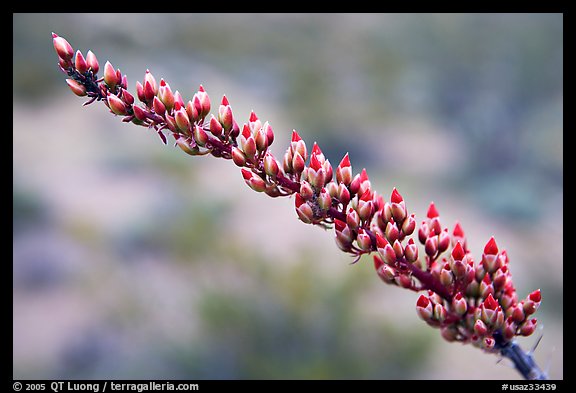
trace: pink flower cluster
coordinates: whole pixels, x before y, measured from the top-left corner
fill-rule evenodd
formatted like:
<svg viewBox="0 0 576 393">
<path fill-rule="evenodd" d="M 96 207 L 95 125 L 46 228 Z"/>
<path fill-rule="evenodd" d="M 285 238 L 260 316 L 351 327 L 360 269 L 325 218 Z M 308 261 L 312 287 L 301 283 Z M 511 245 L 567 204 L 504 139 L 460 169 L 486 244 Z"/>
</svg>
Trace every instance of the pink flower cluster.
<svg viewBox="0 0 576 393">
<path fill-rule="evenodd" d="M 419 225 L 414 214 L 409 212 L 401 194 L 394 187 L 388 200 L 373 190 L 366 169 L 354 175 L 348 153 L 343 157 L 335 170 L 318 145 L 314 144 L 310 152 L 298 132 L 293 131 L 291 141 L 281 160 L 277 160 L 269 149 L 275 139 L 271 124 L 261 121 L 253 111 L 240 127 L 227 97 L 223 96 L 215 114 L 211 114 L 211 100 L 202 85 L 188 102 L 162 78 L 159 83 L 148 69 L 142 82 L 136 82 L 136 98 L 127 91 L 127 77 L 106 61 L 102 78 L 98 78 L 99 62 L 90 50 L 85 56 L 79 51 L 75 52 L 65 39 L 53 33 L 53 44 L 58 55 L 60 69 L 69 76 L 68 85 L 77 96 L 89 96 L 90 102 L 102 101 L 114 115 L 123 116 L 123 121 L 154 129 L 166 144 L 166 132 L 173 137 L 177 146 L 189 155 L 211 155 L 231 160 L 240 168 L 244 180 L 251 189 L 273 197 L 294 195 L 296 215 L 304 223 L 333 228 L 337 247 L 359 259 L 363 254 L 372 254 L 377 275 L 386 283 L 425 293 L 416 300 L 416 312 L 428 325 L 439 328 L 443 339 L 472 344 L 489 352 L 498 352 L 517 336 L 528 336 L 534 332 L 537 321 L 532 316 L 541 303 L 540 289 L 532 292 L 524 299 L 519 299 L 513 284 L 507 252 L 499 249 L 493 237 L 487 242 L 480 260 L 476 261 L 468 249 L 465 234 L 458 222 L 451 231 L 444 226 L 434 203 L 430 204 L 426 217 Z"/>
</svg>

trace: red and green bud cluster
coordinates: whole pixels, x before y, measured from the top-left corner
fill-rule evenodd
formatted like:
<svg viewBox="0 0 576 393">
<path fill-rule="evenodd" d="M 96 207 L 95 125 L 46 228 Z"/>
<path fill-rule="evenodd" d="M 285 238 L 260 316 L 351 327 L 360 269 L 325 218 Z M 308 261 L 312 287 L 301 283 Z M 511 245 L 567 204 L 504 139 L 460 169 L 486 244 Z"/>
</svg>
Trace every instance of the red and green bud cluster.
<svg viewBox="0 0 576 393">
<path fill-rule="evenodd" d="M 534 332 L 537 320 L 530 317 L 539 307 L 541 299 L 540 289 L 533 292 L 525 299 L 518 301 L 508 265 L 509 261 L 506 251 L 499 249 L 493 237 L 486 244 L 480 261 L 475 263 L 470 253 L 462 244 L 467 244 L 461 225 L 457 223 L 450 237 L 453 245 L 449 258 L 439 259 L 439 253 L 427 253 L 426 260 L 429 265 L 429 272 L 444 288 L 445 296 L 438 296 L 438 292 L 429 291 L 429 296 L 422 295 L 418 300 L 416 308 L 419 316 L 430 325 L 441 329 L 441 334 L 446 340 L 470 343 L 489 352 L 496 352 L 502 349 L 497 346 L 496 333 L 507 343 L 517 336 L 528 336 Z M 419 230 L 419 241 L 427 245 L 432 231 L 436 232 L 438 215 L 436 209 L 431 205 L 427 220 L 423 222 Z M 441 305 L 446 312 L 436 311 Z M 440 226 L 441 232 L 446 231 Z"/>
<path fill-rule="evenodd" d="M 335 170 L 316 142 L 309 153 L 305 142 L 295 130 L 281 162 L 276 159 L 270 149 L 274 139 L 274 132 L 269 122 L 262 122 L 253 111 L 240 127 L 227 96 L 223 96 L 215 114 L 211 114 L 211 99 L 202 84 L 188 101 L 162 78 L 159 82 L 147 69 L 142 82 L 136 82 L 136 96 L 128 92 L 127 78 L 109 62 L 104 63 L 102 78 L 97 77 L 100 67 L 95 55 L 90 50 L 84 55 L 76 50 L 63 38 L 53 33 L 52 37 L 60 69 L 68 75 L 67 83 L 74 94 L 91 98 L 88 102 L 101 101 L 116 115 L 122 116 L 122 121 L 154 129 L 166 144 L 166 132 L 173 137 L 176 145 L 189 155 L 208 155 L 231 160 L 237 165 L 246 184 L 255 191 L 274 197 L 294 195 L 295 209 L 298 218 L 305 223 L 334 228 L 336 244 L 341 250 L 354 256 L 357 262 L 362 255 L 372 253 L 376 273 L 384 282 L 416 291 L 425 291 L 416 301 L 416 313 L 429 325 L 438 328 L 445 340 L 469 343 L 488 351 L 497 351 L 501 336 L 506 343 L 518 336 L 528 336 L 534 332 L 537 322 L 533 315 L 541 303 L 540 291 L 536 290 L 520 301 L 512 281 L 507 253 L 496 245 L 494 238 L 489 240 L 479 261 L 474 260 L 468 248 L 465 233 L 458 222 L 451 231 L 443 225 L 435 203 L 430 204 L 425 218 L 418 227 L 415 215 L 407 210 L 406 201 L 395 187 L 388 200 L 373 190 L 366 169 L 354 175 L 348 153 L 343 157 Z"/>
</svg>

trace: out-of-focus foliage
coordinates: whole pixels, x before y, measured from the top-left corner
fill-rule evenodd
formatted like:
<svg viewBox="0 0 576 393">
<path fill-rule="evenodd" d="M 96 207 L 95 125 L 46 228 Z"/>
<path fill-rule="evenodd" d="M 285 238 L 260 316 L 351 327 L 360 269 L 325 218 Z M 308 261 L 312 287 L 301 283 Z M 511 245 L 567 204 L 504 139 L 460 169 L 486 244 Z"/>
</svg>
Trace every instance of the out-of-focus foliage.
<svg viewBox="0 0 576 393">
<path fill-rule="evenodd" d="M 563 378 L 562 158 L 563 70 L 563 15 L 551 14 L 13 14 L 13 90 L 13 192 L 14 378 L 517 378 L 515 371 L 495 364 L 496 359 L 469 346 L 446 343 L 415 315 L 416 294 L 380 283 L 367 257 L 354 266 L 339 252 L 329 232 L 297 222 L 292 200 L 272 199 L 248 190 L 234 164 L 211 158 L 190 158 L 177 149 L 163 146 L 152 131 L 121 123 L 101 105 L 82 107 L 82 100 L 70 93 L 57 66 L 50 31 L 66 37 L 76 49 L 94 51 L 102 65 L 107 60 L 127 74 L 130 91 L 148 68 L 188 99 L 202 82 L 216 106 L 222 93 L 229 97 L 236 117 L 247 120 L 251 109 L 272 124 L 277 138 L 271 150 L 282 155 L 294 127 L 311 147 L 315 140 L 334 165 L 349 151 L 355 174 L 365 166 L 375 189 L 386 197 L 397 186 L 418 220 L 433 199 L 446 226 L 460 220 L 476 258 L 491 235 L 507 250 L 520 296 L 541 287 L 544 301 L 537 315 L 545 333 L 536 358 L 543 363 L 553 349 L 550 377 Z"/>
</svg>

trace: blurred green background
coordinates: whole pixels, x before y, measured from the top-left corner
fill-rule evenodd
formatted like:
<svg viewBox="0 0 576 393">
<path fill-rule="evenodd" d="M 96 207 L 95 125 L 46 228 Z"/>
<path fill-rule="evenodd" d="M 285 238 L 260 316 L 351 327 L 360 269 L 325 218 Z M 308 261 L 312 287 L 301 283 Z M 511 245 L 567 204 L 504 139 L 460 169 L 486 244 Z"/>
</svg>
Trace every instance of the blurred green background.
<svg viewBox="0 0 576 393">
<path fill-rule="evenodd" d="M 153 131 L 120 122 L 99 103 L 87 107 L 67 89 L 52 46 L 51 31 L 66 37 L 75 49 L 95 51 L 102 68 L 107 59 L 127 74 L 130 92 L 148 69 L 189 100 L 202 83 L 216 106 L 226 93 L 240 125 L 247 120 L 251 109 L 273 126 L 277 138 L 271 150 L 280 158 L 295 128 L 311 147 L 316 140 L 334 166 L 349 151 L 355 174 L 365 166 L 375 189 L 387 198 L 396 186 L 419 221 L 424 217 L 428 203 L 434 201 L 446 226 L 460 220 L 476 258 L 491 235 L 511 257 L 511 268 L 520 298 L 541 287 L 544 301 L 537 315 L 544 335 L 535 356 L 541 366 L 549 362 L 551 378 L 563 379 L 563 18 L 561 14 L 13 14 L 13 378 L 367 379 L 519 379 L 517 372 L 469 345 L 449 344 L 415 315 L 417 294 L 383 284 L 374 273 L 370 257 L 355 265 L 334 246 L 333 234 L 297 221 L 292 199 L 272 199 L 247 189 L 238 169 L 230 161 L 189 157 L 173 146 L 163 146 Z M 527 350 L 533 345 L 539 332 L 519 342 Z"/>
</svg>

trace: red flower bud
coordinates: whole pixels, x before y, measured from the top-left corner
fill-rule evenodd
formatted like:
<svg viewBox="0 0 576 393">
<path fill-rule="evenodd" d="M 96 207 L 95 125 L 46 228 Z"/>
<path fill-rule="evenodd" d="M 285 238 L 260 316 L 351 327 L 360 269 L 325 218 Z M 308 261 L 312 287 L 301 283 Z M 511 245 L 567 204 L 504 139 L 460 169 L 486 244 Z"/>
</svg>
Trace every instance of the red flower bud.
<svg viewBox="0 0 576 393">
<path fill-rule="evenodd" d="M 482 258 L 482 265 L 484 269 L 485 270 L 491 274 L 495 272 L 501 265 L 501 259 L 499 258 L 497 254 L 489 254 L 483 253 Z"/>
<path fill-rule="evenodd" d="M 412 214 L 406 218 L 402 223 L 402 232 L 403 232 L 405 236 L 409 236 L 414 232 L 416 225 L 415 215 L 413 214 Z"/>
<path fill-rule="evenodd" d="M 352 180 L 349 186 L 349 188 L 351 195 L 356 194 L 359 192 L 360 188 L 362 182 L 360 178 L 360 174 L 357 174 Z"/>
<path fill-rule="evenodd" d="M 363 169 L 360 174 L 360 179 L 362 182 L 369 181 L 369 177 L 368 177 L 366 168 L 363 168 Z"/>
<path fill-rule="evenodd" d="M 374 258 L 375 266 L 377 266 L 376 270 L 379 277 L 386 283 L 390 284 L 395 282 L 396 273 L 395 269 L 390 266 L 383 263 L 378 255 L 374 255 L 373 258 Z"/>
<path fill-rule="evenodd" d="M 175 121 L 174 117 L 166 113 L 165 115 L 166 123 L 168 127 L 171 131 L 175 133 L 178 132 L 178 128 Z"/>
<path fill-rule="evenodd" d="M 104 80 L 110 89 L 114 89 L 118 82 L 118 81 L 115 69 L 109 61 L 108 60 L 105 64 L 104 71 Z"/>
<path fill-rule="evenodd" d="M 482 265 L 481 264 L 477 266 L 475 270 L 475 278 L 478 283 L 481 282 L 486 274 L 486 271 Z"/>
<path fill-rule="evenodd" d="M 465 237 L 464 232 L 459 222 L 458 221 L 455 225 L 453 232 L 453 236 L 460 238 L 461 238 Z"/>
<path fill-rule="evenodd" d="M 320 189 L 321 188 L 325 185 L 326 181 L 326 177 L 324 169 L 320 166 L 317 171 L 312 168 L 313 167 L 308 167 L 307 174 L 308 181 L 309 181 L 312 186 L 316 189 Z M 315 157 L 314 154 L 313 157 Z"/>
<path fill-rule="evenodd" d="M 523 336 L 528 336 L 530 335 L 534 332 L 536 328 L 537 320 L 536 318 L 531 318 L 533 319 L 527 320 L 520 326 L 520 334 Z"/>
<path fill-rule="evenodd" d="M 189 100 L 190 109 L 194 111 L 195 114 L 194 119 L 198 119 L 201 117 L 203 108 L 197 93 L 195 93 L 191 101 Z"/>
<path fill-rule="evenodd" d="M 165 106 L 160 99 L 156 96 L 154 96 L 153 101 L 153 108 L 155 113 L 162 116 L 164 115 L 166 111 L 166 107 Z"/>
<path fill-rule="evenodd" d="M 257 151 L 257 147 L 254 138 L 250 132 L 248 126 L 244 123 L 242 134 L 240 140 L 241 147 L 246 156 L 251 160 L 253 160 L 255 156 Z"/>
<path fill-rule="evenodd" d="M 399 238 L 399 231 L 397 226 L 393 221 L 389 221 L 386 227 L 385 234 L 385 235 L 388 241 L 392 243 Z"/>
<path fill-rule="evenodd" d="M 453 297 L 452 302 L 452 306 L 455 312 L 459 315 L 463 315 L 466 313 L 467 309 L 467 302 L 465 298 L 463 296 L 461 292 L 459 292 Z"/>
<path fill-rule="evenodd" d="M 430 257 L 434 257 L 436 254 L 438 250 L 438 237 L 436 236 L 431 236 L 433 237 L 428 237 L 425 242 L 425 250 L 426 254 Z"/>
<path fill-rule="evenodd" d="M 540 289 L 538 289 L 529 294 L 528 299 L 536 303 L 540 303 L 541 301 L 541 293 Z"/>
<path fill-rule="evenodd" d="M 338 185 L 333 181 L 331 181 L 327 183 L 325 187 L 329 195 L 333 198 L 338 200 Z"/>
<path fill-rule="evenodd" d="M 425 296 L 421 294 L 419 298 L 418 298 L 416 306 L 417 312 L 420 318 L 421 318 L 425 321 L 429 321 L 432 319 L 433 313 L 433 308 L 432 304 L 429 299 Z"/>
<path fill-rule="evenodd" d="M 425 244 L 428 238 L 430 232 L 428 224 L 424 221 L 421 224 L 421 225 L 418 232 L 418 238 L 421 243 L 421 244 Z"/>
<path fill-rule="evenodd" d="M 133 107 L 133 111 L 134 115 L 137 119 L 141 121 L 145 121 L 147 119 L 146 112 L 145 110 L 140 107 L 136 105 L 134 106 Z"/>
<path fill-rule="evenodd" d="M 427 217 L 431 219 L 432 218 L 440 216 L 435 206 L 434 202 L 431 202 L 428 209 L 427 213 Z"/>
<path fill-rule="evenodd" d="M 241 169 L 243 177 L 247 185 L 254 190 L 258 192 L 262 192 L 266 190 L 266 184 L 264 180 L 260 177 L 252 172 L 244 168 Z"/>
<path fill-rule="evenodd" d="M 93 74 L 97 74 L 99 70 L 99 64 L 97 59 L 94 53 L 90 50 L 88 50 L 86 58 L 86 62 L 90 70 L 91 69 L 93 73 Z"/>
<path fill-rule="evenodd" d="M 325 157 L 319 146 L 315 141 L 313 147 L 311 154 L 313 155 L 316 154 L 321 163 L 325 161 Z"/>
<path fill-rule="evenodd" d="M 195 124 L 193 126 L 193 136 L 196 142 L 199 146 L 205 146 L 205 145 L 209 139 L 208 134 L 199 126 Z M 180 113 L 181 112 L 177 112 L 176 117 L 177 115 L 176 120 L 178 119 L 178 113 Z M 185 113 L 186 112 L 181 109 L 181 110 L 185 115 Z"/>
<path fill-rule="evenodd" d="M 147 100 L 144 92 L 144 88 L 142 84 L 138 81 L 136 83 L 136 88 L 137 96 L 141 102 L 147 102 Z"/>
<path fill-rule="evenodd" d="M 367 190 L 371 189 L 371 184 L 368 177 L 367 172 L 365 168 L 364 167 L 362 171 L 360 174 L 360 181 L 361 181 L 359 189 L 357 193 L 361 195 Z"/>
<path fill-rule="evenodd" d="M 454 246 L 456 242 L 460 242 L 465 250 L 466 248 L 466 240 L 464 232 L 459 222 L 457 222 L 453 230 L 452 235 L 452 242 Z"/>
<path fill-rule="evenodd" d="M 446 228 L 440 232 L 438 238 L 438 252 L 441 253 L 447 250 L 450 245 L 450 236 L 448 232 L 447 228 Z"/>
<path fill-rule="evenodd" d="M 447 312 L 445 308 L 442 304 L 438 303 L 434 305 L 434 309 L 433 316 L 434 314 L 434 319 L 440 322 L 441 323 L 443 323 L 446 318 Z"/>
<path fill-rule="evenodd" d="M 523 310 L 526 316 L 532 315 L 532 314 L 536 312 L 540 304 L 538 301 L 538 303 L 534 302 L 528 298 L 522 301 Z"/>
<path fill-rule="evenodd" d="M 384 263 L 378 254 L 374 254 L 373 257 L 373 259 L 375 270 L 378 270 L 382 265 L 383 267 Z"/>
<path fill-rule="evenodd" d="M 508 309 L 507 312 L 512 321 L 517 322 L 521 322 L 526 318 L 525 314 L 523 310 L 522 304 L 519 304 L 515 306 Z"/>
<path fill-rule="evenodd" d="M 517 326 L 515 322 L 510 318 L 509 318 L 505 321 L 503 335 L 506 340 L 510 340 L 516 336 Z"/>
<path fill-rule="evenodd" d="M 430 232 L 432 233 L 432 231 L 435 235 L 439 235 L 442 231 L 442 228 L 439 217 L 434 217 L 430 219 L 429 218 L 428 225 L 429 223 Z M 428 236 L 432 236 L 432 234 L 431 234 Z"/>
<path fill-rule="evenodd" d="M 352 245 L 354 239 L 354 235 L 348 226 L 342 221 L 335 219 L 335 231 L 338 245 L 345 251 L 348 251 Z"/>
<path fill-rule="evenodd" d="M 499 300 L 501 301 L 499 301 L 503 308 L 508 309 L 517 303 L 517 298 L 506 293 L 505 293 L 503 294 L 502 294 Z"/>
<path fill-rule="evenodd" d="M 327 192 L 325 188 L 322 188 L 318 197 L 318 198 L 317 202 L 319 207 L 324 211 L 328 211 L 330 208 L 332 204 L 332 199 L 328 192 Z"/>
<path fill-rule="evenodd" d="M 291 165 L 294 172 L 294 173 L 299 174 L 304 170 L 305 166 L 305 160 L 299 152 L 295 152 L 292 161 L 292 165 Z"/>
<path fill-rule="evenodd" d="M 484 307 L 490 310 L 497 310 L 498 306 L 499 308 L 498 302 L 494 299 L 492 295 L 490 294 L 484 301 L 482 304 L 484 305 Z"/>
<path fill-rule="evenodd" d="M 305 200 L 312 200 L 312 199 L 314 195 L 314 191 L 309 182 L 302 180 L 300 183 L 300 189 L 299 193 L 301 197 Z"/>
<path fill-rule="evenodd" d="M 347 186 L 349 186 L 352 180 L 352 171 L 348 153 L 344 157 L 341 161 L 336 170 L 336 179 L 339 184 L 342 183 Z"/>
<path fill-rule="evenodd" d="M 256 132 L 255 138 L 256 146 L 259 152 L 261 152 L 265 151 L 268 147 L 268 138 L 263 128 L 259 128 Z"/>
<path fill-rule="evenodd" d="M 395 253 L 397 259 L 399 259 L 403 257 L 404 255 L 404 249 L 402 245 L 399 240 L 395 240 L 392 246 L 392 247 Z"/>
<path fill-rule="evenodd" d="M 391 202 L 394 203 L 398 203 L 403 202 L 403 198 L 397 190 L 398 189 L 394 188 L 393 189 L 391 196 Z"/>
<path fill-rule="evenodd" d="M 362 194 L 358 194 L 362 196 L 360 196 L 359 201 L 368 202 L 368 201 L 372 201 L 372 192 L 370 189 L 366 189 Z"/>
<path fill-rule="evenodd" d="M 326 159 L 323 163 L 322 165 L 324 170 L 326 174 L 326 182 L 328 182 L 332 180 L 333 176 L 333 170 L 332 165 L 331 165 L 329 160 Z"/>
<path fill-rule="evenodd" d="M 294 155 L 297 152 L 301 155 L 305 162 L 307 159 L 307 150 L 305 142 L 301 139 L 295 130 L 293 130 L 293 135 L 291 144 L 291 148 Z"/>
<path fill-rule="evenodd" d="M 499 318 L 503 321 L 504 316 L 501 308 L 498 303 L 493 297 L 491 292 L 481 305 L 479 309 L 480 309 L 480 317 L 485 324 L 489 326 L 496 326 Z M 501 316 L 498 315 L 501 314 Z"/>
<path fill-rule="evenodd" d="M 185 108 L 185 104 L 182 96 L 177 89 L 174 93 L 174 109 L 176 110 L 182 107 L 183 108 Z"/>
<path fill-rule="evenodd" d="M 338 192 L 337 197 L 340 202 L 345 206 L 346 205 L 350 202 L 350 193 L 347 188 L 345 184 L 341 183 L 340 183 L 338 187 Z"/>
<path fill-rule="evenodd" d="M 129 106 L 131 106 L 134 102 L 134 96 L 126 90 L 122 90 L 122 100 Z"/>
<path fill-rule="evenodd" d="M 204 118 L 209 113 L 211 108 L 211 104 L 210 99 L 208 95 L 205 91 L 202 85 L 199 85 L 199 91 L 195 94 L 197 94 L 202 108 L 201 117 Z"/>
<path fill-rule="evenodd" d="M 464 258 L 465 254 L 464 250 L 460 242 L 457 242 L 453 249 L 451 253 L 453 260 L 461 260 Z"/>
<path fill-rule="evenodd" d="M 84 57 L 80 51 L 79 50 L 76 52 L 75 59 L 75 67 L 77 71 L 81 74 L 85 74 L 88 70 L 88 66 L 86 61 Z"/>
<path fill-rule="evenodd" d="M 144 102 L 151 102 L 154 97 L 156 94 L 153 86 L 149 80 L 145 80 L 144 83 L 144 98 L 145 98 Z"/>
<path fill-rule="evenodd" d="M 257 131 L 261 129 L 262 125 L 262 124 L 258 117 L 253 110 L 251 113 L 249 117 L 249 122 L 248 124 L 250 128 L 250 130 L 253 134 L 254 135 Z"/>
<path fill-rule="evenodd" d="M 291 140 L 291 142 L 297 142 L 303 139 L 299 136 L 299 135 L 296 130 L 293 130 Z"/>
<path fill-rule="evenodd" d="M 176 124 L 180 130 L 181 131 L 187 134 L 190 134 L 191 127 L 191 123 L 187 114 L 184 108 L 181 107 L 180 109 L 174 112 L 174 116 Z M 202 145 L 199 140 L 198 142 L 202 147 Z"/>
<path fill-rule="evenodd" d="M 74 51 L 72 47 L 67 40 L 62 37 L 60 37 L 54 33 L 52 33 L 54 47 L 59 57 L 65 60 L 71 60 L 74 55 Z"/>
<path fill-rule="evenodd" d="M 415 262 L 418 258 L 418 248 L 413 239 L 411 238 L 410 238 L 407 245 L 404 250 L 404 254 L 408 262 L 411 263 Z"/>
<path fill-rule="evenodd" d="M 400 223 L 404 222 L 403 221 L 406 217 L 407 213 L 404 201 L 402 201 L 398 203 L 393 202 L 390 204 L 391 208 L 391 212 L 393 217 L 396 222 Z"/>
<path fill-rule="evenodd" d="M 268 122 L 265 122 L 262 128 L 263 128 L 264 131 L 267 137 L 267 143 L 269 147 L 273 142 L 274 140 L 274 134 L 273 130 L 271 126 Z"/>
<path fill-rule="evenodd" d="M 488 295 L 494 295 L 494 287 L 491 280 L 489 275 L 487 274 L 486 274 L 483 279 L 480 283 L 479 289 L 480 295 L 483 298 L 487 298 Z"/>
<path fill-rule="evenodd" d="M 312 223 L 314 220 L 314 214 L 311 206 L 307 203 L 296 193 L 296 211 L 300 220 L 308 224 Z M 339 237 L 337 232 L 337 242 Z"/>
<path fill-rule="evenodd" d="M 158 94 L 158 90 L 159 88 L 157 83 L 156 80 L 151 72 L 147 69 L 145 73 L 144 82 L 144 86 L 146 89 L 146 85 L 147 81 L 150 85 L 151 90 L 152 88 L 153 95 L 157 95 Z M 151 97 L 148 99 L 150 100 L 153 98 Z"/>
<path fill-rule="evenodd" d="M 454 275 L 456 279 L 461 279 L 466 276 L 468 270 L 467 266 L 463 261 L 459 260 L 454 260 L 450 265 L 451 270 Z"/>
<path fill-rule="evenodd" d="M 346 220 L 347 224 L 350 228 L 354 230 L 358 228 L 360 225 L 360 218 L 358 214 L 354 209 L 350 208 L 348 213 L 346 216 Z"/>
<path fill-rule="evenodd" d="M 482 347 L 485 351 L 492 352 L 495 346 L 495 341 L 493 338 L 489 337 L 485 337 L 482 342 Z"/>
<path fill-rule="evenodd" d="M 490 255 L 494 255 L 498 254 L 498 250 L 499 251 L 494 238 L 492 236 L 485 246 L 484 251 L 484 253 Z"/>
<path fill-rule="evenodd" d="M 274 157 L 270 152 L 267 152 L 264 158 L 263 162 L 264 170 L 268 176 L 269 176 L 273 179 L 275 179 L 279 171 L 279 167 L 277 161 Z"/>
<path fill-rule="evenodd" d="M 322 164 L 318 158 L 318 157 L 314 151 L 315 150 L 313 150 L 310 161 L 310 168 L 315 169 L 313 170 L 318 171 L 321 167 L 322 169 Z M 314 146 L 317 147 L 316 143 Z"/>
<path fill-rule="evenodd" d="M 292 173 L 293 170 L 292 165 L 293 155 L 291 149 L 292 148 L 288 148 L 285 153 L 283 157 L 283 169 L 285 173 Z"/>
<path fill-rule="evenodd" d="M 236 165 L 240 167 L 244 167 L 246 164 L 246 157 L 242 151 L 238 148 L 234 146 L 232 148 L 231 155 L 233 160 Z"/>
<path fill-rule="evenodd" d="M 211 133 L 217 137 L 221 137 L 223 129 L 219 121 L 213 116 L 215 115 L 211 115 L 210 122 L 209 121 L 210 129 Z"/>
<path fill-rule="evenodd" d="M 360 228 L 358 231 L 357 239 L 356 240 L 359 248 L 364 251 L 369 251 L 372 249 L 372 245 L 370 237 L 364 230 L 364 229 Z"/>
<path fill-rule="evenodd" d="M 377 247 L 378 249 L 383 248 L 390 243 L 379 233 L 377 231 L 375 235 L 376 237 L 376 241 Z"/>
<path fill-rule="evenodd" d="M 373 204 L 373 203 L 370 199 L 369 201 L 359 200 L 357 209 L 359 216 L 362 221 L 370 221 L 375 211 Z M 399 232 L 397 236 L 398 237 L 399 236 Z M 398 230 L 397 228 L 396 226 L 396 230 Z"/>
<path fill-rule="evenodd" d="M 378 233 L 376 235 L 377 245 L 377 249 L 382 259 L 386 264 L 394 266 L 396 263 L 396 252 L 392 246 Z"/>
<path fill-rule="evenodd" d="M 169 85 L 161 78 L 160 85 L 158 92 L 158 98 L 165 106 L 166 110 L 171 111 L 174 106 L 175 98 L 173 93 Z"/>
<path fill-rule="evenodd" d="M 124 89 L 127 89 L 128 84 L 127 80 L 127 76 L 125 75 L 124 74 L 121 78 L 117 78 L 121 81 L 119 82 L 120 86 Z M 117 70 L 117 77 L 120 73 L 120 70 Z"/>
<path fill-rule="evenodd" d="M 86 90 L 85 86 L 78 82 L 72 79 L 66 79 L 66 81 L 69 87 L 72 91 L 72 92 L 78 96 L 86 96 Z"/>
<path fill-rule="evenodd" d="M 187 113 L 189 117 L 192 122 L 196 122 L 200 117 L 200 115 L 197 108 L 193 103 L 193 102 L 189 100 L 186 104 L 185 108 Z M 176 104 L 176 95 L 175 97 L 175 106 Z"/>
<path fill-rule="evenodd" d="M 126 106 L 124 102 L 114 94 L 109 94 L 107 98 L 111 111 L 118 115 L 126 115 L 127 113 Z"/>
<path fill-rule="evenodd" d="M 440 271 L 440 276 L 439 278 L 442 285 L 448 288 L 450 288 L 450 287 L 454 281 L 454 277 L 451 271 L 450 266 L 447 262 Z"/>
<path fill-rule="evenodd" d="M 493 279 L 492 281 L 495 291 L 499 291 L 504 288 L 508 280 L 508 277 L 500 267 L 493 275 Z M 504 268 L 507 266 L 503 266 Z"/>
</svg>

